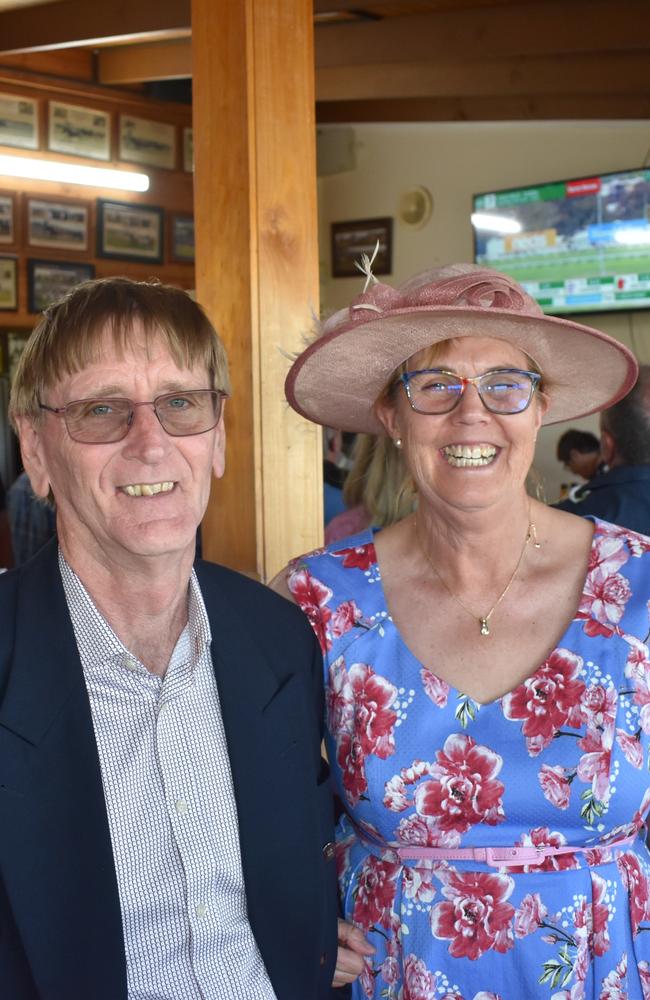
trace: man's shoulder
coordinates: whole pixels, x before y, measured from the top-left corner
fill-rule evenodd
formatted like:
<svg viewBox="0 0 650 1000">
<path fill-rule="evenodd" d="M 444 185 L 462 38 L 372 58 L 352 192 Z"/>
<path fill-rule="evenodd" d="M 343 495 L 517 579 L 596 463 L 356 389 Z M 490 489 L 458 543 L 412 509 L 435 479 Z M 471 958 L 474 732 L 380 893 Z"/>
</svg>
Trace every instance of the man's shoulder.
<svg viewBox="0 0 650 1000">
<path fill-rule="evenodd" d="M 231 605 L 242 615 L 253 613 L 257 616 L 267 617 L 302 629 L 306 625 L 311 630 L 302 612 L 291 602 L 260 582 L 241 573 L 219 564 L 198 559 L 194 564 L 206 608 L 209 614 L 214 600 Z"/>
</svg>

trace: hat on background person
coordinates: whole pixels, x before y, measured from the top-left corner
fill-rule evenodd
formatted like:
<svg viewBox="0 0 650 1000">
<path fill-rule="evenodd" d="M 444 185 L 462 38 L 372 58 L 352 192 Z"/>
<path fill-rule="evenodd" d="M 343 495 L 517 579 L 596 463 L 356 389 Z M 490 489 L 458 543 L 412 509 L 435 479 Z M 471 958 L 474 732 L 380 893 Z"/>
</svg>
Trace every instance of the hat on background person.
<svg viewBox="0 0 650 1000">
<path fill-rule="evenodd" d="M 491 269 L 467 264 L 453 264 L 420 273 L 398 289 L 380 282 L 371 273 L 367 259 L 363 269 L 367 276 L 365 289 L 348 307 L 334 313 L 323 325 L 320 333 L 294 361 L 284 384 L 289 405 L 310 421 L 347 430 L 384 433 L 372 407 L 394 371 L 411 356 L 439 341 L 464 337 L 489 337 L 506 341 L 526 353 L 541 371 L 549 406 L 542 422 L 546 424 L 577 418 L 613 405 L 634 385 L 638 367 L 633 353 L 619 342 L 598 330 L 566 319 L 546 316 L 536 301 L 510 277 Z"/>
</svg>

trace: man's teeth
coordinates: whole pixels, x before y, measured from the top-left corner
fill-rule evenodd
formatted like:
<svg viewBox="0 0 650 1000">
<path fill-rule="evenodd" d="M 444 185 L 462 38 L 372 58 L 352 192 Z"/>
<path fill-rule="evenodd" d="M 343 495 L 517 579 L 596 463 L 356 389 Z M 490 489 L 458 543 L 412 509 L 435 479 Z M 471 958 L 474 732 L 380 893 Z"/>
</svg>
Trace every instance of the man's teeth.
<svg viewBox="0 0 650 1000">
<path fill-rule="evenodd" d="M 121 488 L 127 495 L 135 497 L 144 496 L 152 496 L 162 492 L 167 492 L 172 491 L 174 484 L 171 480 L 163 482 L 150 484 L 145 483 L 141 484 L 134 484 L 126 485 Z"/>
<path fill-rule="evenodd" d="M 489 464 L 494 460 L 497 450 L 493 445 L 450 445 L 442 449 L 449 464 L 456 467 L 474 467 L 485 466 Z"/>
</svg>

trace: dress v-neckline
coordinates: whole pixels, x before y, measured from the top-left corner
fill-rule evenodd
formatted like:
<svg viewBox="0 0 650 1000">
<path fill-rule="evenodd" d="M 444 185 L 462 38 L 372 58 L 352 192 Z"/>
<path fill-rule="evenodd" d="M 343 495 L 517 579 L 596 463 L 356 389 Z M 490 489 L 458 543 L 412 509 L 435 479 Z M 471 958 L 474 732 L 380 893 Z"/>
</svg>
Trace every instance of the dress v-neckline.
<svg viewBox="0 0 650 1000">
<path fill-rule="evenodd" d="M 567 643 L 570 633 L 575 627 L 576 623 L 583 621 L 574 615 L 557 642 L 549 651 L 545 659 L 526 677 L 514 687 L 495 698 L 484 702 L 479 701 L 440 676 L 427 666 L 413 653 L 393 619 L 388 607 L 381 569 L 377 555 L 375 548 L 375 559 L 376 581 L 379 585 L 384 606 L 388 615 L 383 621 L 384 627 L 388 620 L 399 642 L 420 670 L 425 670 L 434 680 L 443 685 L 459 699 L 466 699 L 479 709 L 484 710 L 500 704 L 507 697 L 512 694 L 520 687 L 531 682 L 541 671 L 547 659 L 553 652 Z M 596 541 L 600 536 L 599 519 L 593 516 L 584 517 L 594 523 L 594 530 L 591 541 L 589 566 Z M 588 570 L 583 584 L 578 606 L 582 605 L 588 574 Z M 371 528 L 371 536 L 366 545 L 374 545 L 374 533 Z"/>
</svg>

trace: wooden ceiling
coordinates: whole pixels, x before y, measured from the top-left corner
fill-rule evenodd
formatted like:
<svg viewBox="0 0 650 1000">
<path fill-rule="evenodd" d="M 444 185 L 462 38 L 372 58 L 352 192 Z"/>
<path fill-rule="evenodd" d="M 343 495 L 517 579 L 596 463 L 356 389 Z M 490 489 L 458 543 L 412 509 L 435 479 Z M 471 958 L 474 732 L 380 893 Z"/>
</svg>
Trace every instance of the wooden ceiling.
<svg viewBox="0 0 650 1000">
<path fill-rule="evenodd" d="M 317 112 L 319 122 L 370 121 L 467 121 L 553 119 L 650 119 L 650 0 L 341 0 L 314 0 Z M 49 0 L 0 0 L 0 68 L 23 67 L 61 74 L 86 59 L 95 83 L 111 86 L 191 78 L 191 0 Z"/>
</svg>

